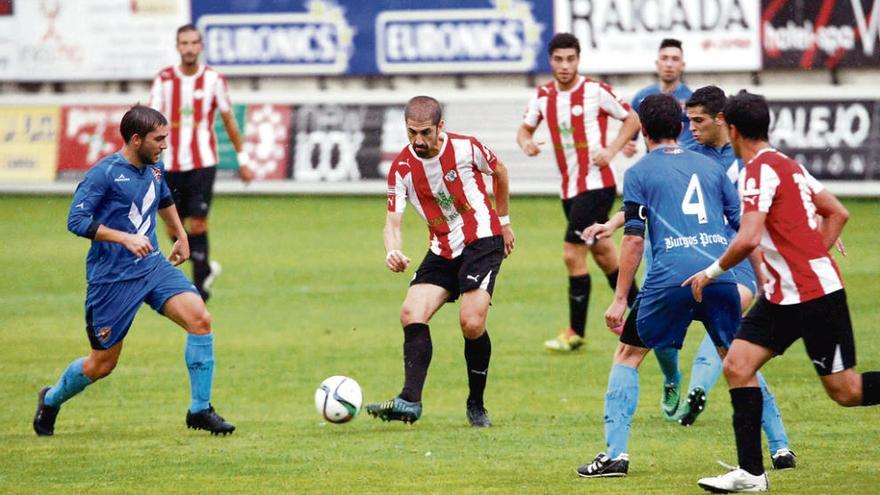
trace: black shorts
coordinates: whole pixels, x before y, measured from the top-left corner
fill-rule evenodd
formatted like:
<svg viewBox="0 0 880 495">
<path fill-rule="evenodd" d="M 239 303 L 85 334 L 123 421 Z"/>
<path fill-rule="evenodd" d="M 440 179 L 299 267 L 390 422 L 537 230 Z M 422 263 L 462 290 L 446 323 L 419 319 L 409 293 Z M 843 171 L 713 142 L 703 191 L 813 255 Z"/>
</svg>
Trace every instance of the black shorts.
<svg viewBox="0 0 880 495">
<path fill-rule="evenodd" d="M 802 303 L 787 305 L 772 304 L 762 297 L 755 304 L 743 319 L 741 326 L 735 337 L 762 346 L 780 355 L 799 338 L 803 338 L 807 353 L 819 375 L 824 376 L 856 366 L 855 345 L 845 291 L 841 289 L 823 297 Z"/>
<path fill-rule="evenodd" d="M 585 244 L 580 237 L 580 232 L 587 227 L 595 223 L 603 223 L 609 221 L 609 214 L 616 197 L 616 188 L 612 187 L 587 191 L 579 194 L 572 198 L 562 201 L 562 206 L 568 223 L 564 238 L 565 242 L 580 244 Z"/>
<path fill-rule="evenodd" d="M 211 205 L 216 172 L 216 166 L 212 166 L 183 172 L 165 172 L 166 181 L 171 191 L 180 218 L 195 217 L 207 217 Z"/>
<path fill-rule="evenodd" d="M 503 237 L 499 235 L 491 237 L 479 239 L 464 248 L 462 254 L 455 258 L 450 260 L 437 255 L 429 251 L 420 265 L 410 285 L 423 284 L 430 284 L 442 287 L 451 293 L 446 302 L 453 302 L 463 293 L 477 289 L 484 289 L 492 296 L 496 279 L 502 262 L 504 258 L 504 244 Z"/>
</svg>

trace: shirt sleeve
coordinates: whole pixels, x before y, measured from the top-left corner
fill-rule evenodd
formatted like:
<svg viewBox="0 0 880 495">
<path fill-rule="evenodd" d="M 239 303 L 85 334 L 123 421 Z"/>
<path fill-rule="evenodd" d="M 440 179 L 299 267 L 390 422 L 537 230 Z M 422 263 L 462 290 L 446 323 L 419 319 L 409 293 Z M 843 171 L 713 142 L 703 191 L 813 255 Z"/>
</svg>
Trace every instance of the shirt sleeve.
<svg viewBox="0 0 880 495">
<path fill-rule="evenodd" d="M 163 209 L 174 205 L 174 201 L 172 193 L 168 185 L 166 180 L 166 176 L 164 168 L 164 164 L 160 164 L 159 168 L 161 172 L 161 179 L 159 189 L 159 208 Z"/>
<path fill-rule="evenodd" d="M 608 87 L 603 84 L 598 88 L 598 99 L 600 108 L 613 117 L 619 120 L 624 120 L 629 114 L 629 104 L 619 99 Z"/>
<path fill-rule="evenodd" d="M 387 196 L 387 211 L 391 213 L 402 213 L 405 211 L 407 198 L 407 189 L 406 180 L 409 175 L 409 167 L 406 163 L 395 160 L 389 171 L 387 185 L 388 183 Z"/>
<path fill-rule="evenodd" d="M 780 183 L 779 177 L 775 172 L 770 165 L 757 161 L 753 161 L 747 164 L 740 179 L 740 188 L 742 199 L 742 213 L 745 214 L 753 211 L 768 212 L 775 196 L 776 190 Z"/>
<path fill-rule="evenodd" d="M 493 175 L 497 164 L 497 157 L 491 150 L 476 139 L 471 139 L 474 164 L 483 173 L 487 175 Z"/>
<path fill-rule="evenodd" d="M 719 178 L 722 188 L 722 198 L 724 215 L 728 222 L 734 230 L 738 231 L 740 226 L 741 211 L 738 193 L 733 183 L 729 179 L 728 175 L 722 172 Z"/>
<path fill-rule="evenodd" d="M 543 115 L 541 111 L 541 107 L 538 94 L 536 93 L 529 102 L 523 118 L 523 122 L 530 127 L 534 128 L 538 126 L 543 119 Z"/>
<path fill-rule="evenodd" d="M 94 239 L 100 224 L 94 221 L 93 215 L 106 193 L 109 182 L 103 168 L 93 167 L 86 174 L 83 180 L 77 187 L 69 210 L 67 224 L 69 231 L 78 236 Z"/>
<path fill-rule="evenodd" d="M 799 165 L 806 180 L 806 183 L 813 195 L 817 194 L 825 189 L 824 185 L 820 181 L 810 174 L 808 170 L 801 163 Z"/>
<path fill-rule="evenodd" d="M 217 80 L 215 84 L 215 101 L 220 112 L 223 113 L 231 111 L 232 106 L 228 91 L 228 87 L 224 77 L 218 74 Z"/>
<path fill-rule="evenodd" d="M 163 100 L 162 79 L 158 74 L 154 79 L 152 85 L 148 102 L 148 106 L 158 111 L 162 111 L 163 104 Z"/>
<path fill-rule="evenodd" d="M 624 178 L 623 195 L 625 218 L 624 231 L 637 229 L 644 233 L 644 227 L 649 214 L 645 197 L 640 178 L 637 170 L 631 169 L 626 172 Z M 637 215 L 632 215 L 627 212 L 637 212 Z"/>
</svg>

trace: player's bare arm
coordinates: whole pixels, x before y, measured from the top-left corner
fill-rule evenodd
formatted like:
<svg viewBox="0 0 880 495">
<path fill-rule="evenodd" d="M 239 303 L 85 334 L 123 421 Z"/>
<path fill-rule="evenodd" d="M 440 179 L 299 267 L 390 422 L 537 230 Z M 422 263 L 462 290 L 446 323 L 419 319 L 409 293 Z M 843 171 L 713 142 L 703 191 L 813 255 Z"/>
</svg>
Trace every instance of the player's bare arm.
<svg viewBox="0 0 880 495">
<path fill-rule="evenodd" d="M 522 123 L 517 132 L 517 143 L 519 146 L 527 156 L 537 156 L 541 151 L 540 146 L 544 144 L 543 140 L 535 142 L 533 138 L 536 127 L 529 126 L 528 124 Z"/>
<path fill-rule="evenodd" d="M 834 195 L 824 190 L 813 196 L 813 201 L 816 207 L 816 212 L 822 219 L 819 230 L 825 248 L 830 250 L 832 246 L 836 246 L 841 253 L 845 255 L 845 249 L 839 239 L 844 226 L 849 218 L 849 213 Z"/>
<path fill-rule="evenodd" d="M 495 208 L 501 222 L 505 249 L 505 257 L 510 255 L 514 248 L 515 236 L 510 224 L 509 207 L 509 175 L 507 167 L 498 159 L 493 176 L 493 185 Z"/>
<path fill-rule="evenodd" d="M 581 233 L 581 237 L 588 245 L 593 243 L 596 240 L 609 237 L 617 230 L 623 226 L 625 222 L 625 216 L 623 211 L 617 211 L 606 223 L 596 223 L 584 229 Z"/>
<path fill-rule="evenodd" d="M 255 175 L 249 164 L 249 159 L 243 151 L 243 144 L 240 131 L 236 121 L 231 111 L 227 111 L 220 114 L 229 139 L 237 153 L 239 162 L 239 175 L 242 181 L 246 184 L 250 183 L 254 179 Z"/>
<path fill-rule="evenodd" d="M 170 231 L 174 232 L 173 237 L 175 241 L 168 259 L 174 266 L 178 266 L 191 257 L 187 234 L 181 221 L 175 205 L 173 204 L 165 208 L 158 209 L 158 213 L 168 227 Z"/>
<path fill-rule="evenodd" d="M 767 213 L 756 211 L 752 211 L 743 214 L 737 234 L 722 256 L 708 268 L 693 275 L 682 283 L 682 287 L 690 286 L 696 301 L 702 302 L 702 290 L 723 272 L 733 267 L 742 261 L 758 247 L 765 227 Z"/>
<path fill-rule="evenodd" d="M 641 261 L 644 248 L 644 237 L 637 235 L 624 235 L 621 248 L 617 286 L 615 290 L 614 299 L 605 314 L 606 325 L 610 328 L 618 328 L 623 322 L 623 318 L 627 305 L 627 298 L 636 272 Z"/>
<path fill-rule="evenodd" d="M 386 219 L 383 235 L 386 254 L 385 264 L 392 272 L 402 272 L 406 270 L 411 261 L 402 251 L 402 233 L 401 229 L 403 213 L 387 212 Z"/>
<path fill-rule="evenodd" d="M 97 230 L 94 239 L 98 241 L 109 242 L 120 244 L 137 257 L 142 258 L 152 252 L 153 248 L 148 238 L 143 235 L 129 233 L 111 228 L 104 225 L 100 225 Z"/>
<path fill-rule="evenodd" d="M 616 137 L 607 147 L 597 150 L 592 157 L 593 163 L 600 167 L 605 167 L 609 165 L 617 153 L 620 152 L 633 135 L 638 132 L 640 125 L 639 116 L 630 108 Z"/>
</svg>

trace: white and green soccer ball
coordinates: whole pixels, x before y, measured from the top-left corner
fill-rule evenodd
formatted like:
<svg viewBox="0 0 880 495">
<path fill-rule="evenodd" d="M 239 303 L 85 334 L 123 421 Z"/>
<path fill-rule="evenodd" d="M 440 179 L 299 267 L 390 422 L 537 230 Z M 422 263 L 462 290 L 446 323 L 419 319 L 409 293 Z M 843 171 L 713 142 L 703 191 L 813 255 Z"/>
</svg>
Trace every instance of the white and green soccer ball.
<svg viewBox="0 0 880 495">
<path fill-rule="evenodd" d="M 362 392 L 360 386 L 354 379 L 345 376 L 337 375 L 325 379 L 315 392 L 315 403 L 317 411 L 329 422 L 338 424 L 348 422 L 356 416 L 360 410 L 363 402 Z"/>
</svg>

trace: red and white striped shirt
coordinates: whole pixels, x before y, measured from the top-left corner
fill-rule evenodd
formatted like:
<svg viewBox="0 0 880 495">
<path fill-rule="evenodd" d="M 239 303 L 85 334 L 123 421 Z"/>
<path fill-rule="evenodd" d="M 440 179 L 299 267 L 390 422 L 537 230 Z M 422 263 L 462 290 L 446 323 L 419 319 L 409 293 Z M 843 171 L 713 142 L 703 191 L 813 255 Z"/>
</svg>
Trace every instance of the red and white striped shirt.
<svg viewBox="0 0 880 495">
<path fill-rule="evenodd" d="M 159 72 L 153 82 L 149 102 L 149 106 L 163 113 L 169 121 L 170 131 L 168 147 L 164 155 L 165 170 L 171 172 L 182 172 L 216 165 L 218 161 L 213 124 L 215 109 L 225 113 L 231 110 L 231 104 L 226 83 L 221 74 L 207 66 L 201 64 L 196 74 L 189 76 L 182 74 L 177 66 L 168 67 Z"/>
<path fill-rule="evenodd" d="M 461 254 L 465 246 L 479 239 L 501 234 L 501 226 L 496 212 L 489 199 L 483 174 L 493 176 L 497 161 L 496 155 L 474 138 L 450 133 L 441 133 L 442 144 L 438 155 L 429 159 L 420 158 L 409 145 L 393 160 L 388 176 L 388 212 L 403 213 L 408 200 L 427 224 L 430 232 L 430 250 L 437 255 L 451 260 Z"/>
<path fill-rule="evenodd" d="M 546 119 L 559 169 L 562 177 L 561 194 L 562 199 L 568 199 L 586 191 L 615 186 L 614 172 L 610 166 L 600 168 L 593 163 L 590 153 L 606 146 L 608 115 L 623 121 L 628 115 L 630 105 L 616 97 L 608 85 L 580 76 L 578 83 L 570 91 L 560 91 L 555 80 L 538 87 L 536 95 L 530 101 L 524 117 L 524 123 L 533 128 L 537 127 L 542 119 Z"/>
<path fill-rule="evenodd" d="M 838 269 L 825 247 L 818 229 L 819 225 L 813 197 L 825 188 L 802 165 L 776 150 L 765 148 L 749 161 L 740 177 L 739 183 L 743 214 L 754 211 L 767 213 L 761 244 L 768 280 L 764 287 L 766 297 L 771 303 L 785 305 L 796 304 L 818 298 L 843 288 L 843 282 Z"/>
</svg>

